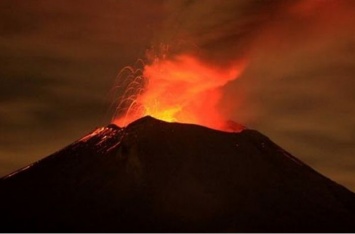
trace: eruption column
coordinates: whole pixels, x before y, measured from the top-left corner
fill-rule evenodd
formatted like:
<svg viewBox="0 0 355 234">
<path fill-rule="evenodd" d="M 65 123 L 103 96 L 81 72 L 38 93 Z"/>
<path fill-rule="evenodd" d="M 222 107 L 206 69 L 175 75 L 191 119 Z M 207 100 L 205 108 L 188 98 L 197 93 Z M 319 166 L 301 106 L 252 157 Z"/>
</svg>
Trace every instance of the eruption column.
<svg viewBox="0 0 355 234">
<path fill-rule="evenodd" d="M 120 126 L 124 126 L 138 118 L 147 115 L 169 122 L 178 122 L 198 124 L 217 129 L 224 130 L 225 120 L 216 107 L 222 95 L 220 88 L 230 81 L 236 79 L 243 69 L 242 63 L 236 63 L 237 65 L 226 68 L 206 64 L 191 55 L 179 55 L 172 59 L 165 59 L 161 60 L 157 59 L 150 65 L 145 65 L 142 75 L 146 82 L 142 92 L 137 88 L 134 100 L 130 104 L 134 110 L 128 110 L 125 115 L 120 116 L 115 119 L 114 123 Z"/>
</svg>

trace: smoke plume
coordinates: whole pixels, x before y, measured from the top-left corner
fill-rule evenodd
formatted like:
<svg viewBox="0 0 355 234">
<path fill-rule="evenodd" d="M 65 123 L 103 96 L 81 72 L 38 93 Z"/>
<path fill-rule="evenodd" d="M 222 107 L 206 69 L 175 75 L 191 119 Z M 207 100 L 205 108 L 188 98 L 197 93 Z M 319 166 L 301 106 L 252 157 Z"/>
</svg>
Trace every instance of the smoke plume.
<svg viewBox="0 0 355 234">
<path fill-rule="evenodd" d="M 186 82 L 185 78 L 196 81 L 197 87 L 209 87 L 201 93 L 202 97 L 196 97 L 192 102 L 200 102 L 196 109 L 200 115 L 205 115 L 207 109 L 214 109 L 219 120 L 233 120 L 264 132 L 285 147 L 322 172 L 332 174 L 335 163 L 343 168 L 343 173 L 330 175 L 346 184 L 351 184 L 355 164 L 351 157 L 355 154 L 354 141 L 355 124 L 353 104 L 355 100 L 353 89 L 353 75 L 355 71 L 355 34 L 352 28 L 355 23 L 355 4 L 351 1 L 314 0 L 284 1 L 209 1 L 169 1 L 165 3 L 167 17 L 161 30 L 156 33 L 154 43 L 169 45 L 170 49 L 163 59 L 155 60 L 146 66 L 144 73 L 152 83 L 147 86 L 146 96 L 151 89 L 154 94 L 160 93 L 162 98 L 171 95 L 178 101 L 185 96 L 184 92 L 192 88 L 190 83 L 175 85 L 179 77 Z M 199 72 L 201 76 L 192 78 L 187 75 L 194 65 L 189 66 L 190 61 L 206 69 L 207 73 Z M 228 77 L 219 74 L 233 70 L 238 72 Z M 174 78 L 171 73 L 177 70 L 183 75 Z M 335 148 L 340 158 L 337 162 L 333 156 Z M 211 123 L 191 121 L 214 127 Z M 182 121 L 176 117 L 171 120 Z M 153 85 L 159 82 L 161 87 Z M 173 88 L 168 88 L 169 81 Z M 165 100 L 151 95 L 157 99 Z"/>
</svg>

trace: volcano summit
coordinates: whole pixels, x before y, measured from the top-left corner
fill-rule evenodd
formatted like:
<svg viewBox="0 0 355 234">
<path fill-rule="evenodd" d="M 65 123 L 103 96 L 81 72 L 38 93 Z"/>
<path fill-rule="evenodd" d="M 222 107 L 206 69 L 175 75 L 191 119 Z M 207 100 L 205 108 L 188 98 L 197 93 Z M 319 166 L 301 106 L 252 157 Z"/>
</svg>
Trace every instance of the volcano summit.
<svg viewBox="0 0 355 234">
<path fill-rule="evenodd" d="M 0 179 L 0 196 L 1 216 L 0 231 L 5 232 L 355 232 L 355 195 L 347 189 L 323 176 L 288 153 L 257 131 L 246 129 L 240 132 L 223 132 L 196 125 L 164 122 L 150 117 L 144 117 L 123 128 L 112 125 L 98 129 L 63 149 L 23 169 Z"/>
</svg>

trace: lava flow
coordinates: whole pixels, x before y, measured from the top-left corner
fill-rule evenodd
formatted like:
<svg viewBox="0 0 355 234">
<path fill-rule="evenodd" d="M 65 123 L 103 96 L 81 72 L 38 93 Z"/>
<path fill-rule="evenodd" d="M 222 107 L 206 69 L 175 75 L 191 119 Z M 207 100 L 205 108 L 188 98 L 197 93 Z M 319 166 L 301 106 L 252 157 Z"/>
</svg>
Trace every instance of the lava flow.
<svg viewBox="0 0 355 234">
<path fill-rule="evenodd" d="M 124 126 L 137 119 L 147 115 L 169 122 L 177 122 L 197 124 L 220 130 L 228 130 L 225 128 L 226 120 L 217 109 L 217 105 L 221 97 L 221 92 L 220 88 L 230 81 L 236 79 L 243 69 L 242 63 L 227 68 L 223 68 L 216 66 L 207 65 L 190 55 L 181 55 L 171 59 L 155 59 L 150 65 L 144 65 L 142 70 L 129 68 L 125 68 L 121 73 L 119 82 L 127 83 L 122 92 L 119 99 L 116 111 L 116 116 L 113 122 L 119 126 Z"/>
</svg>

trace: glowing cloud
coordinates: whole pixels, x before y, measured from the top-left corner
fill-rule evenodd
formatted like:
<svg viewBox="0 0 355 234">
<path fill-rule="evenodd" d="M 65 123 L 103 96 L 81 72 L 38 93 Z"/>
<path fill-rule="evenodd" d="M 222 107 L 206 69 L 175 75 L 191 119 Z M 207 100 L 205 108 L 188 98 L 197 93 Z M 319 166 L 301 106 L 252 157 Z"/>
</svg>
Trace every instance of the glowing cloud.
<svg viewBox="0 0 355 234">
<path fill-rule="evenodd" d="M 128 103 L 119 107 L 118 111 L 122 112 L 121 108 L 125 106 L 126 109 L 124 114 L 115 118 L 114 122 L 121 127 L 143 116 L 148 115 L 169 122 L 178 122 L 199 124 L 217 129 L 225 130 L 226 119 L 223 118 L 217 109 L 217 105 L 221 97 L 221 93 L 220 89 L 228 82 L 237 78 L 243 69 L 244 63 L 240 62 L 233 66 L 227 68 L 223 68 L 203 63 L 191 55 L 179 55 L 172 59 L 156 59 L 151 65 L 145 65 L 142 74 L 137 74 L 128 86 L 127 90 L 134 90 L 135 95 L 123 95 L 123 99 L 126 99 Z M 145 78 L 145 83 L 144 87 L 140 87 L 135 84 L 137 78 L 141 81 Z M 135 74 L 133 69 L 131 74 Z"/>
</svg>

